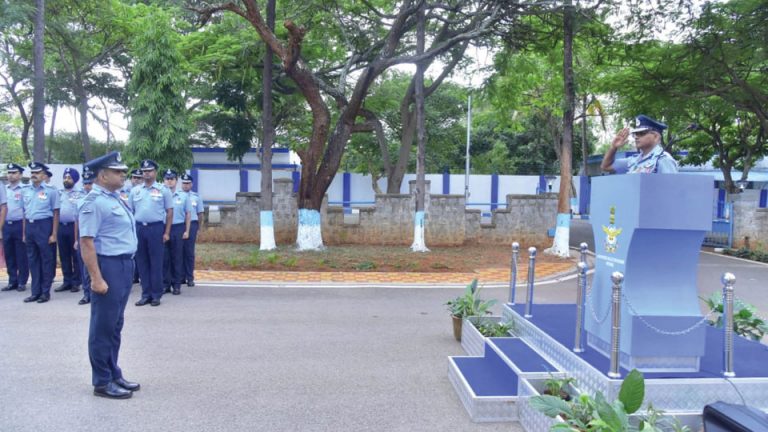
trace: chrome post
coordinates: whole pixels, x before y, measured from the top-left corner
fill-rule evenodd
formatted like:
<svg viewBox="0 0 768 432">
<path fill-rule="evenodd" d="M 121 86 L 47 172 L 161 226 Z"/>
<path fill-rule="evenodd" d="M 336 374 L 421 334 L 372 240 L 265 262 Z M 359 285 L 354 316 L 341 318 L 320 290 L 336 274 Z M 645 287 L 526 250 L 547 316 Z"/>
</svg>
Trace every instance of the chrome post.
<svg viewBox="0 0 768 432">
<path fill-rule="evenodd" d="M 587 257 L 588 245 L 585 241 L 580 244 L 580 262 L 587 263 Z"/>
<path fill-rule="evenodd" d="M 723 308 L 724 330 L 724 370 L 723 375 L 726 377 L 735 377 L 734 367 L 733 348 L 734 298 L 734 287 L 736 278 L 734 274 L 727 272 L 722 275 L 723 291 Z"/>
<path fill-rule="evenodd" d="M 582 337 L 583 329 L 583 318 L 584 312 L 583 310 L 585 293 L 587 281 L 586 276 L 587 268 L 587 264 L 582 261 L 577 264 L 578 275 L 577 279 L 576 322 L 576 331 L 573 352 L 579 353 L 584 352 Z"/>
<path fill-rule="evenodd" d="M 621 378 L 619 370 L 620 341 L 621 297 L 621 292 L 624 275 L 620 272 L 613 272 L 611 278 L 613 283 L 612 292 L 612 318 L 611 341 L 610 369 L 607 375 L 611 378 Z"/>
<path fill-rule="evenodd" d="M 518 267 L 519 247 L 519 242 L 512 242 L 512 252 L 510 274 L 509 290 L 510 288 L 508 304 L 515 305 L 516 293 L 516 284 Z"/>
<path fill-rule="evenodd" d="M 536 248 L 531 246 L 528 250 L 529 254 L 528 277 L 528 286 L 526 300 L 526 304 L 524 316 L 526 318 L 532 318 L 532 309 L 534 289 L 535 264 L 536 254 Z"/>
</svg>

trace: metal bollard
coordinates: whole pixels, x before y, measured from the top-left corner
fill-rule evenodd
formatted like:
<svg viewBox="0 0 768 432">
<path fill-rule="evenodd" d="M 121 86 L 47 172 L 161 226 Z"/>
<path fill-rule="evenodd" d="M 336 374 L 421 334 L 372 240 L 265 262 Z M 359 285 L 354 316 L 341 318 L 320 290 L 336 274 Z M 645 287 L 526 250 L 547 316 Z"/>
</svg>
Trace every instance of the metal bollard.
<svg viewBox="0 0 768 432">
<path fill-rule="evenodd" d="M 723 375 L 726 377 L 735 377 L 733 353 L 733 333 L 734 311 L 733 307 L 734 301 L 734 287 L 736 278 L 734 274 L 727 272 L 722 275 L 723 291 L 723 306 L 724 328 L 724 370 Z"/>
<path fill-rule="evenodd" d="M 518 267 L 519 247 L 519 242 L 512 242 L 512 255 L 511 259 L 510 280 L 510 288 L 509 299 L 508 303 L 515 306 L 516 294 L 516 283 Z"/>
<path fill-rule="evenodd" d="M 536 248 L 531 246 L 528 250 L 529 254 L 528 279 L 528 286 L 526 300 L 526 304 L 524 316 L 526 318 L 532 318 L 532 309 L 534 289 L 535 264 L 536 254 Z"/>
<path fill-rule="evenodd" d="M 585 241 L 580 244 L 580 262 L 587 263 L 587 257 L 588 245 Z"/>
<path fill-rule="evenodd" d="M 613 283 L 612 292 L 612 317 L 611 342 L 610 369 L 607 375 L 611 378 L 620 378 L 619 366 L 620 344 L 621 295 L 622 283 L 625 277 L 621 272 L 613 272 L 611 278 Z"/>
<path fill-rule="evenodd" d="M 582 261 L 577 264 L 578 275 L 577 280 L 576 327 L 575 339 L 573 352 L 579 353 L 584 352 L 582 337 L 583 330 L 584 300 L 587 282 L 586 276 L 587 270 L 587 264 Z"/>
</svg>

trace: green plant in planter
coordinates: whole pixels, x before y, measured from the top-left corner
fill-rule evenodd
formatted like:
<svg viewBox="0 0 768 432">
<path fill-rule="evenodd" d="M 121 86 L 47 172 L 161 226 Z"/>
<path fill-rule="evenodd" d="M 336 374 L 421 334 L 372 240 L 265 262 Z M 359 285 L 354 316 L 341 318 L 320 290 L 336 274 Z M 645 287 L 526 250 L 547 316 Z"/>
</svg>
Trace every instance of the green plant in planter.
<svg viewBox="0 0 768 432">
<path fill-rule="evenodd" d="M 733 329 L 736 334 L 755 341 L 760 341 L 768 331 L 768 325 L 764 320 L 757 316 L 755 307 L 738 299 L 734 299 L 734 322 Z M 701 298 L 707 303 L 708 307 L 718 313 L 716 320 L 709 320 L 708 323 L 718 328 L 722 328 L 724 323 L 722 297 L 722 293 L 718 292 L 713 292 L 708 299 Z"/>
<path fill-rule="evenodd" d="M 479 299 L 479 294 L 478 279 L 473 279 L 471 283 L 465 288 L 463 295 L 447 302 L 446 305 L 452 316 L 459 318 L 463 318 L 473 316 L 479 316 L 486 315 L 491 313 L 490 308 L 496 303 L 496 299 L 486 300 Z"/>
<path fill-rule="evenodd" d="M 559 397 L 566 401 L 570 401 L 572 396 L 568 393 L 566 389 L 571 385 L 575 384 L 576 380 L 572 377 L 560 378 L 551 377 L 544 381 L 545 389 L 543 393 L 546 394 Z"/>
<path fill-rule="evenodd" d="M 484 321 L 480 318 L 477 318 L 470 321 L 484 337 L 507 337 L 511 331 L 515 329 L 514 322 L 510 321 L 504 323 L 502 322 L 492 322 Z"/>
<path fill-rule="evenodd" d="M 559 416 L 565 421 L 552 426 L 551 431 L 567 430 L 603 432 L 620 432 L 629 431 L 652 432 L 675 431 L 686 432 L 688 428 L 662 417 L 663 412 L 655 409 L 649 404 L 646 415 L 642 416 L 637 426 L 630 423 L 629 415 L 638 411 L 642 405 L 644 397 L 644 379 L 642 373 L 634 369 L 624 379 L 617 400 L 612 402 L 607 401 L 602 393 L 598 392 L 594 397 L 586 394 L 582 394 L 568 402 L 558 396 L 546 395 L 535 396 L 530 399 L 531 406 L 546 415 L 554 418 Z"/>
</svg>

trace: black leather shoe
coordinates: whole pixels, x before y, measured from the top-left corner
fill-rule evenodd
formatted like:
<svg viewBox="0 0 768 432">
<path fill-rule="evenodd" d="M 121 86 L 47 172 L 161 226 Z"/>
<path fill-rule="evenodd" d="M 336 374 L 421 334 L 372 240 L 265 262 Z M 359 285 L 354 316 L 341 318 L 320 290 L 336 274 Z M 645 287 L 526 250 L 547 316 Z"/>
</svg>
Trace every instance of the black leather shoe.
<svg viewBox="0 0 768 432">
<path fill-rule="evenodd" d="M 26 285 L 20 285 L 17 289 L 18 292 L 22 292 L 26 290 Z"/>
<path fill-rule="evenodd" d="M 50 296 L 46 295 L 42 295 L 38 298 L 37 303 L 44 303 L 49 301 L 50 300 Z"/>
<path fill-rule="evenodd" d="M 41 297 L 39 296 L 32 295 L 24 299 L 23 301 L 26 303 L 36 302 Z"/>
<path fill-rule="evenodd" d="M 78 292 L 80 291 L 80 287 L 78 286 L 72 286 L 71 291 L 72 292 Z"/>
<path fill-rule="evenodd" d="M 73 288 L 69 285 L 66 285 L 64 284 L 54 289 L 54 292 L 59 292 L 71 290 Z"/>
<path fill-rule="evenodd" d="M 139 279 L 133 279 L 132 283 L 135 284 L 139 283 L 140 282 Z"/>
<path fill-rule="evenodd" d="M 9 284 L 1 289 L 0 290 L 1 291 L 5 292 L 6 291 L 10 291 L 19 289 L 18 288 L 18 286 Z"/>
<path fill-rule="evenodd" d="M 161 302 L 158 298 L 158 300 L 152 300 L 150 304 L 152 305 L 150 306 L 158 306 L 162 303 Z"/>
<path fill-rule="evenodd" d="M 78 305 L 84 305 L 90 303 L 90 298 L 84 296 L 84 297 L 79 300 Z"/>
<path fill-rule="evenodd" d="M 115 379 L 113 382 L 123 389 L 133 392 L 140 390 L 141 387 L 139 383 L 133 382 L 128 381 L 123 378 L 118 378 L 120 379 Z"/>
<path fill-rule="evenodd" d="M 113 399 L 126 399 L 131 398 L 132 392 L 123 388 L 119 386 L 113 382 L 110 383 L 104 386 L 98 386 L 94 387 L 94 392 L 93 392 L 95 396 L 103 397 Z"/>
<path fill-rule="evenodd" d="M 134 306 L 143 306 L 150 303 L 150 299 L 146 298 L 142 298 L 134 304 L 136 305 Z"/>
<path fill-rule="evenodd" d="M 170 286 L 167 286 L 166 288 L 165 286 L 164 293 L 171 293 L 172 291 L 171 287 Z"/>
<path fill-rule="evenodd" d="M 181 292 L 180 287 L 174 287 L 172 293 L 173 295 L 177 295 L 181 294 Z"/>
<path fill-rule="evenodd" d="M 194 281 L 193 280 L 189 280 L 187 283 L 187 286 L 190 287 L 194 287 L 195 285 Z"/>
</svg>

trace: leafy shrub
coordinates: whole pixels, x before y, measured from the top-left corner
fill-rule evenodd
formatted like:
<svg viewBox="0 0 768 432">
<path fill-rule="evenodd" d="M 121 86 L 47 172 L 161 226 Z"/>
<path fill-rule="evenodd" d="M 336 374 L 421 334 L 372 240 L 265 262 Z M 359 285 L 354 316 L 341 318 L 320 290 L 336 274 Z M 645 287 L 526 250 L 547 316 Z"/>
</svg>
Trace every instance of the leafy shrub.
<svg viewBox="0 0 768 432">
<path fill-rule="evenodd" d="M 755 261 L 768 263 L 768 252 L 760 250 L 753 250 L 745 248 L 741 248 L 739 249 L 726 249 L 722 252 L 726 255 L 733 256 L 740 258 L 747 259 Z"/>
<path fill-rule="evenodd" d="M 482 318 L 476 318 L 471 320 L 472 323 L 483 336 L 488 337 L 507 337 L 514 328 L 514 323 L 511 321 L 505 322 L 501 322 L 482 320 Z"/>
<path fill-rule="evenodd" d="M 733 329 L 735 333 L 743 337 L 756 341 L 760 341 L 768 331 L 768 324 L 761 318 L 757 316 L 755 307 L 738 299 L 734 299 L 734 314 Z M 718 292 L 713 292 L 708 299 L 701 298 L 707 303 L 708 307 L 718 314 L 716 320 L 708 320 L 709 324 L 718 328 L 722 328 L 724 323 L 722 297 L 722 293 Z"/>
<path fill-rule="evenodd" d="M 364 261 L 354 265 L 355 270 L 372 270 L 376 268 L 376 264 L 370 261 Z"/>
<path fill-rule="evenodd" d="M 492 313 L 489 309 L 496 303 L 496 300 L 481 300 L 479 297 L 478 279 L 474 279 L 466 287 L 463 295 L 447 302 L 446 305 L 453 316 L 460 318 L 472 316 L 480 316 Z"/>
</svg>

